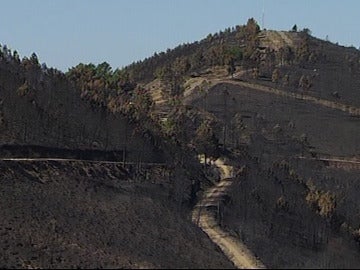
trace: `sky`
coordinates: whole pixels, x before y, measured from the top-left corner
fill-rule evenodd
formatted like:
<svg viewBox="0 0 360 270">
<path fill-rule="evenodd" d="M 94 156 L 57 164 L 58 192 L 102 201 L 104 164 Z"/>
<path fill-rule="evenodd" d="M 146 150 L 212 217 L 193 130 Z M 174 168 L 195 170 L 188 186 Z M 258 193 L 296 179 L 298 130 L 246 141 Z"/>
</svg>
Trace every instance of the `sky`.
<svg viewBox="0 0 360 270">
<path fill-rule="evenodd" d="M 81 62 L 98 64 L 107 61 L 114 69 L 151 56 L 156 52 L 166 51 L 167 48 L 173 48 L 180 44 L 200 40 L 208 35 L 233 26 L 246 24 L 247 20 L 252 17 L 262 26 L 262 15 L 264 10 L 264 25 L 266 29 L 279 30 L 290 30 L 295 23 L 299 29 L 309 28 L 314 36 L 323 39 L 328 36 L 329 40 L 345 46 L 360 46 L 359 24 L 357 19 L 360 8 L 360 0 L 0 0 L 0 44 L 5 44 L 13 50 L 17 50 L 21 57 L 31 55 L 34 51 L 38 56 L 40 62 L 44 62 L 49 66 L 65 71 Z"/>
</svg>

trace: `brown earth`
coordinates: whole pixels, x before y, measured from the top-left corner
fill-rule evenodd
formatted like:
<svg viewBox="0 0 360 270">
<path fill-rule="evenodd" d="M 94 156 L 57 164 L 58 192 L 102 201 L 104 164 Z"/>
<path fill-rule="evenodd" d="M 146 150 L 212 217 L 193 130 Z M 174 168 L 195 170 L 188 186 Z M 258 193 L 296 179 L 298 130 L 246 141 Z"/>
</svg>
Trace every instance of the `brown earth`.
<svg viewBox="0 0 360 270">
<path fill-rule="evenodd" d="M 250 268 L 252 269 L 265 268 L 262 262 L 257 258 L 254 255 L 244 244 L 240 239 L 231 235 L 221 228 L 221 219 L 219 215 L 221 212 L 221 207 L 234 182 L 233 175 L 233 167 L 224 164 L 222 160 L 217 160 L 215 164 L 221 170 L 221 179 L 215 186 L 207 190 L 206 191 L 199 202 L 195 207 L 192 214 L 192 221 L 203 230 L 215 244 L 217 244 L 228 258 L 233 262 L 236 267 L 241 269 L 245 268 L 246 269 Z"/>
<path fill-rule="evenodd" d="M 160 168 L 148 169 L 155 181 L 135 180 L 118 164 L 98 164 L 83 162 L 71 162 L 1 161 L 0 210 L 0 233 L 1 237 L 0 248 L 0 267 L 5 268 L 174 268 L 232 268 L 232 265 L 216 246 L 192 223 L 184 207 L 180 208 L 169 200 L 169 186 L 162 178 Z"/>
</svg>

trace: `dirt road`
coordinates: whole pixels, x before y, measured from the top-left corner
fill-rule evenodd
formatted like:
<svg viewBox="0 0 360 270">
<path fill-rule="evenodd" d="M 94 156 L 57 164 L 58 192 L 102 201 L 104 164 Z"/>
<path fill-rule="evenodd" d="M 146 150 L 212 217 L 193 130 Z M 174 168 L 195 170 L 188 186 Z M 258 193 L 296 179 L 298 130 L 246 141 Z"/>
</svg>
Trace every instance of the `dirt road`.
<svg viewBox="0 0 360 270">
<path fill-rule="evenodd" d="M 308 102 L 319 105 L 334 109 L 340 110 L 349 114 L 353 116 L 360 116 L 360 108 L 341 103 L 319 98 L 304 94 L 289 92 L 275 88 L 270 87 L 258 84 L 255 84 L 247 82 L 230 80 L 231 79 L 216 79 L 217 83 L 227 83 L 240 86 L 267 93 L 274 94 L 280 96 L 308 101 Z"/>
<path fill-rule="evenodd" d="M 216 215 L 219 215 L 219 207 L 224 197 L 234 181 L 233 174 L 233 168 L 225 164 L 218 159 L 215 164 L 221 169 L 221 181 L 217 183 L 218 184 L 205 192 L 203 198 L 196 206 L 193 211 L 192 220 L 196 224 L 204 231 L 215 244 L 218 245 L 223 252 L 236 267 L 241 269 L 246 268 L 259 269 L 265 267 L 239 239 L 231 235 L 220 227 Z"/>
<path fill-rule="evenodd" d="M 139 164 L 135 162 L 131 162 L 115 161 L 100 160 L 82 159 L 61 158 L 0 158 L 0 161 L 11 161 L 30 162 L 34 162 L 41 161 L 45 162 L 45 161 L 66 162 L 83 162 L 94 163 L 101 164 L 99 163 L 106 164 L 117 164 L 134 165 Z M 164 163 L 142 163 L 142 165 L 153 166 L 166 166 L 166 164 Z"/>
<path fill-rule="evenodd" d="M 321 157 L 321 156 L 314 158 L 310 158 L 301 156 L 297 157 L 300 159 L 309 160 L 315 161 L 326 162 L 329 167 L 340 169 L 351 170 L 360 170 L 360 160 L 355 158 L 337 157 Z"/>
</svg>

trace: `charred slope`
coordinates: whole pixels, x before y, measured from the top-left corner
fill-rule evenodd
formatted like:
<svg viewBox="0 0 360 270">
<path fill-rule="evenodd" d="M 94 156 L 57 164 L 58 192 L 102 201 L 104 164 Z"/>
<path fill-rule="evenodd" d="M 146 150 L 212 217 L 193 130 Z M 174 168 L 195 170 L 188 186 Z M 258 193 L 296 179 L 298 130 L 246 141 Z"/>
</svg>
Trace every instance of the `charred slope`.
<svg viewBox="0 0 360 270">
<path fill-rule="evenodd" d="M 360 264 L 358 246 L 353 237 L 347 230 L 344 220 L 344 209 L 338 209 L 335 201 L 330 192 L 318 190 L 318 186 L 297 176 L 286 162 L 276 164 L 267 170 L 262 169 L 254 163 L 249 166 L 247 175 L 240 178 L 237 185 L 233 188 L 231 196 L 231 203 L 225 208 L 224 221 L 225 226 L 243 240 L 248 247 L 269 267 L 276 268 L 357 268 Z"/>
<path fill-rule="evenodd" d="M 192 105 L 205 109 L 216 116 L 222 126 L 217 133 L 221 142 L 226 142 L 226 146 L 234 152 L 245 152 L 239 148 L 246 144 L 249 152 L 259 162 L 254 162 L 250 157 L 242 156 L 233 165 L 239 167 L 245 163 L 249 165 L 248 176 L 239 178 L 238 184 L 232 191 L 230 203 L 225 207 L 224 218 L 224 226 L 244 241 L 261 259 L 267 266 L 278 268 L 290 267 L 319 268 L 354 268 L 360 265 L 358 258 L 358 218 L 359 205 L 357 196 L 358 190 L 358 170 L 344 172 L 326 167 L 313 161 L 319 152 L 335 155 L 359 155 L 357 140 L 359 132 L 359 119 L 341 111 L 319 106 L 297 99 L 286 98 L 226 83 L 214 85 L 203 97 L 194 99 Z M 300 155 L 308 155 L 309 143 L 315 157 L 300 162 L 296 157 Z M 300 141 L 301 135 L 307 133 L 307 143 Z"/>
<path fill-rule="evenodd" d="M 172 185 L 176 190 L 171 198 L 180 203 L 189 203 L 194 201 L 202 183 L 207 183 L 207 179 L 203 175 L 194 153 L 172 141 L 159 130 L 157 123 L 151 119 L 147 104 L 146 93 L 140 89 L 133 90 L 122 87 L 108 90 L 109 85 L 98 83 L 109 79 L 104 76 L 99 80 L 97 74 L 92 74 L 89 81 L 85 81 L 80 90 L 76 72 L 66 75 L 53 69 L 40 66 L 34 54 L 29 60 L 25 58 L 21 61 L 7 50 L 0 50 L 0 123 L 0 136 L 1 144 L 6 147 L 11 146 L 15 153 L 25 153 L 27 158 L 40 152 L 47 157 L 53 154 L 77 152 L 99 159 L 99 153 L 115 155 L 117 160 L 122 152 L 121 161 L 137 163 L 136 174 L 145 173 L 142 164 L 147 163 L 165 163 L 172 167 L 171 176 L 173 180 Z M 95 90 L 88 85 L 96 85 Z M 50 153 L 45 153 L 46 148 Z"/>
<path fill-rule="evenodd" d="M 198 231 L 186 217 L 189 203 L 193 203 L 200 188 L 200 182 L 206 180 L 197 161 L 186 156 L 185 150 L 160 136 L 155 137 L 150 129 L 141 129 L 142 118 L 134 119 L 123 113 L 110 112 L 106 105 L 108 91 L 100 91 L 104 99 L 98 102 L 94 99 L 85 101 L 81 99 L 82 92 L 61 72 L 41 67 L 34 58 L 21 61 L 7 53 L 0 55 L 0 110 L 1 122 L 0 133 L 2 153 L 9 156 L 22 155 L 27 157 L 46 156 L 71 156 L 95 159 L 113 159 L 124 153 L 127 161 L 137 163 L 127 167 L 126 171 L 117 165 L 65 161 L 58 163 L 47 161 L 2 162 L 1 203 L 2 207 L 1 235 L 4 240 L 0 259 L 2 267 L 49 267 L 53 268 L 98 267 L 190 267 L 232 267 L 204 236 L 199 236 Z M 147 162 L 165 162 L 168 166 L 153 176 Z"/>
<path fill-rule="evenodd" d="M 316 104 L 310 104 L 306 101 L 271 95 L 244 88 L 221 84 L 211 89 L 199 86 L 197 95 L 203 97 L 190 104 L 214 114 L 220 121 L 220 128 L 216 129 L 216 134 L 225 148 L 239 151 L 239 145 L 247 144 L 249 150 L 261 163 L 251 167 L 248 177 L 240 180 L 232 195 L 232 202 L 225 212 L 225 225 L 237 233 L 266 264 L 272 267 L 304 267 L 341 268 L 356 267 L 360 265 L 358 258 L 359 248 L 353 237 L 358 237 L 357 199 L 353 196 L 357 191 L 356 176 L 330 172 L 325 176 L 337 179 L 319 179 L 317 166 L 295 166 L 293 161 L 291 169 L 278 163 L 273 167 L 273 161 L 287 160 L 307 152 L 311 145 L 314 156 L 317 152 L 335 155 L 359 155 L 359 147 L 357 140 L 359 134 L 358 117 Z M 235 32 L 221 38 L 209 36 L 208 43 L 201 48 L 194 45 L 181 47 L 131 66 L 127 70 L 148 70 L 146 74 L 139 73 L 138 81 L 147 81 L 158 77 L 165 86 L 173 74 L 186 78 L 199 76 L 198 80 L 216 79 L 219 74 L 201 73 L 211 66 L 228 66 L 229 76 L 235 69 L 234 78 L 256 85 L 268 86 L 299 95 L 305 95 L 350 106 L 359 107 L 360 52 L 354 48 L 347 48 L 314 38 L 307 33 L 265 31 L 246 37 L 253 38 L 254 43 L 243 41 Z M 231 48 L 240 50 L 244 57 L 233 62 L 225 60 Z M 315 177 L 316 187 L 307 184 L 310 177 Z M 193 58 L 202 63 L 201 68 L 192 63 Z M 173 96 L 181 98 L 183 93 L 174 91 Z M 156 83 L 152 83 L 154 91 L 158 91 Z M 172 76 L 176 84 L 182 81 Z M 297 169 L 303 180 L 296 176 Z M 164 59 L 167 55 L 170 63 L 160 59 Z"/>
<path fill-rule="evenodd" d="M 227 132 L 217 132 L 221 142 L 225 141 L 229 147 L 234 147 L 238 141 L 243 143 L 252 140 L 252 151 L 255 156 L 265 158 L 270 156 L 281 150 L 289 156 L 301 155 L 300 137 L 306 135 L 308 145 L 309 143 L 314 152 L 332 155 L 349 156 L 360 154 L 360 147 L 357 142 L 360 131 L 360 119 L 338 110 L 331 109 L 323 106 L 309 103 L 303 100 L 283 97 L 228 83 L 221 83 L 214 86 L 205 94 L 189 103 L 198 108 L 205 109 L 216 116 L 222 124 L 227 127 Z M 236 123 L 239 119 L 244 128 L 240 130 Z"/>
<path fill-rule="evenodd" d="M 125 162 L 124 158 L 125 154 L 123 151 L 103 151 L 99 150 L 79 149 L 70 149 L 47 147 L 43 146 L 25 145 L 2 145 L 0 148 L 0 158 L 20 158 L 24 159 L 39 158 L 44 159 L 48 158 L 53 159 L 69 159 L 97 161 L 124 162 Z"/>
<path fill-rule="evenodd" d="M 305 33 L 266 31 L 264 35 L 260 39 L 260 45 L 262 49 L 258 49 L 259 60 L 256 67 L 259 72 L 255 79 L 256 82 L 266 85 L 283 89 L 287 91 L 302 93 L 319 98 L 351 105 L 359 107 L 360 103 L 359 92 L 360 81 L 359 77 L 360 71 L 360 51 L 353 47 L 345 47 L 322 40 Z M 291 40 L 291 46 L 285 45 L 277 47 L 274 45 L 284 42 L 284 40 Z M 248 79 L 253 80 L 253 73 Z"/>
<path fill-rule="evenodd" d="M 19 63 L 12 59 L 0 59 L 0 98 L 1 102 L 0 109 L 1 118 L 0 135 L 2 144 L 27 145 L 34 145 L 59 148 L 76 149 L 94 149 L 106 151 L 126 151 L 130 160 L 154 161 L 160 158 L 162 154 L 154 145 L 153 141 L 144 138 L 140 132 L 135 132 L 136 127 L 126 116 L 111 113 L 103 107 L 95 106 L 81 100 L 80 93 L 67 79 L 62 73 L 58 73 L 51 69 L 42 69 L 34 64 Z"/>
<path fill-rule="evenodd" d="M 231 264 L 206 236 L 197 229 L 172 200 L 167 199 L 170 187 L 157 168 L 148 171 L 150 179 L 134 181 L 125 169 L 115 164 L 97 164 L 82 162 L 22 162 L 0 162 L 1 171 L 0 192 L 1 217 L 0 222 L 0 267 L 5 268 L 129 268 L 232 268 Z"/>
<path fill-rule="evenodd" d="M 177 84 L 181 86 L 183 78 L 204 76 L 207 69 L 217 66 L 224 66 L 230 74 L 240 70 L 242 79 L 283 89 L 287 91 L 294 91 L 320 98 L 356 106 L 360 105 L 359 91 L 360 83 L 360 51 L 353 47 L 346 47 L 313 37 L 306 31 L 297 32 L 275 31 L 261 31 L 254 20 L 250 19 L 246 25 L 227 29 L 209 36 L 201 41 L 182 45 L 133 64 L 124 69 L 134 81 L 141 82 L 148 82 L 158 78 L 164 81 L 170 87 Z"/>
</svg>

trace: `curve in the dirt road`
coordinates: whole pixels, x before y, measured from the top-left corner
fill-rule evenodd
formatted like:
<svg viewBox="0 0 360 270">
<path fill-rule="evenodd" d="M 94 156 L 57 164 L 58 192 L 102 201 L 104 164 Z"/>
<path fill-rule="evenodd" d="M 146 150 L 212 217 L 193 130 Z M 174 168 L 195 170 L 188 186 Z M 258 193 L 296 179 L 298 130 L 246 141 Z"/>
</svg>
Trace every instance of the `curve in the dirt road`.
<svg viewBox="0 0 360 270">
<path fill-rule="evenodd" d="M 242 268 L 261 269 L 265 268 L 264 264 L 257 258 L 254 255 L 240 240 L 232 236 L 221 228 L 217 219 L 215 216 L 220 214 L 219 209 L 222 199 L 232 185 L 234 180 L 233 175 L 233 168 L 224 164 L 218 160 L 215 164 L 218 166 L 221 171 L 221 180 L 216 185 L 205 192 L 203 198 L 195 207 L 192 213 L 192 221 L 203 230 L 216 245 L 218 245 L 223 252 L 236 267 L 242 269 Z"/>
</svg>

